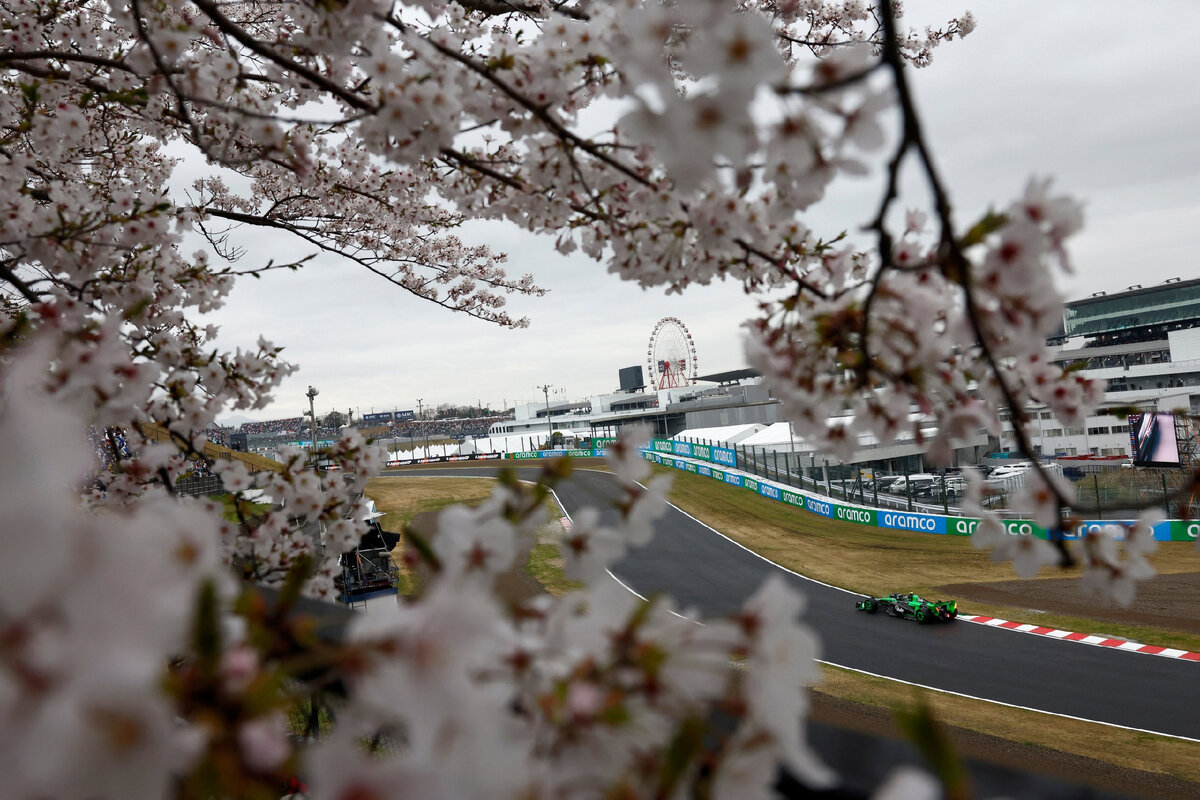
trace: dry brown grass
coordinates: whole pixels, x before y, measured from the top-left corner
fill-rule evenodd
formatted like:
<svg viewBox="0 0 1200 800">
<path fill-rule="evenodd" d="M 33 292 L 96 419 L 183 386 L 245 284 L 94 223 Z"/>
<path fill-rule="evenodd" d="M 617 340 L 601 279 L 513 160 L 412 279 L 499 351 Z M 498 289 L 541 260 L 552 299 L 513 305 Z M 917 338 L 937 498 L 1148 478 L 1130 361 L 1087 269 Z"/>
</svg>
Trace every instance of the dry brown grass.
<svg viewBox="0 0 1200 800">
<path fill-rule="evenodd" d="M 491 494 L 494 480 L 477 478 L 410 477 L 378 477 L 369 481 L 364 490 L 366 496 L 375 501 L 376 509 L 385 515 L 377 520 L 384 530 L 402 532 L 417 514 L 436 511 L 457 503 L 473 504 L 480 502 Z M 398 589 L 402 595 L 410 594 L 416 587 L 416 577 L 404 562 L 404 539 L 392 550 L 391 557 L 399 572 Z"/>
<path fill-rule="evenodd" d="M 935 588 L 948 583 L 1006 581 L 1016 578 L 1010 565 L 993 563 L 987 553 L 976 550 L 968 537 L 884 529 L 824 518 L 709 478 L 671 469 L 675 478 L 669 497 L 674 504 L 736 541 L 779 564 L 811 578 L 866 594 L 878 595 L 900 590 L 936 594 Z M 1112 623 L 1037 611 L 1037 623 L 1072 630 L 1093 630 L 1099 628 L 1112 635 L 1160 645 L 1200 651 L 1200 637 L 1178 631 Z M 1200 552 L 1191 542 L 1163 542 L 1150 559 L 1161 574 L 1200 572 Z M 1026 621 L 1035 610 L 1009 606 L 972 606 L 970 612 Z M 1073 574 L 1062 570 L 1044 569 L 1041 579 L 1063 578 Z"/>
<path fill-rule="evenodd" d="M 377 509 L 386 515 L 378 520 L 382 528 L 391 531 L 402 531 L 417 513 L 435 511 L 457 503 L 474 504 L 480 502 L 490 495 L 494 484 L 493 479 L 479 478 L 414 477 L 377 477 L 368 482 L 365 488 L 365 495 L 375 501 Z"/>
<path fill-rule="evenodd" d="M 675 476 L 670 501 L 712 527 L 775 562 L 816 579 L 865 593 L 878 594 L 909 588 L 926 592 L 945 583 L 1012 580 L 1011 566 L 993 563 L 987 554 L 974 550 L 968 537 L 944 536 L 880 529 L 823 518 L 701 476 L 670 470 Z M 944 723 L 1010 740 L 1097 759 L 1125 768 L 1155 771 L 1193 781 L 1200 781 L 1200 757 L 1195 743 L 1062 718 L 929 691 L 927 700 Z M 913 687 L 837 668 L 825 667 L 825 680 L 815 691 L 889 710 L 912 706 Z M 1159 629 L 1128 626 L 1052 614 L 1040 614 L 1035 618 L 1042 624 L 1077 630 L 1100 626 L 1110 634 L 1194 650 L 1200 649 L 1200 638 Z M 1200 571 L 1200 555 L 1191 543 L 1163 543 L 1153 561 L 1161 573 Z M 970 611 L 1015 619 L 1027 617 L 1028 609 L 994 606 L 972 607 Z M 1061 571 L 1049 570 L 1045 578 L 1063 577 Z"/>
<path fill-rule="evenodd" d="M 475 505 L 489 496 L 495 483 L 493 479 L 470 478 L 414 477 L 383 477 L 374 479 L 367 484 L 366 495 L 375 501 L 377 509 L 386 515 L 378 520 L 385 530 L 402 531 L 417 513 L 436 511 L 453 504 Z M 583 585 L 567 579 L 564 574 L 563 561 L 556 542 L 562 535 L 562 527 L 558 520 L 559 510 L 551 497 L 546 499 L 549 521 L 538 534 L 536 546 L 532 550 L 525 570 L 549 594 L 560 596 Z M 402 542 L 393 553 L 393 559 L 401 570 L 403 587 L 410 588 L 412 579 L 402 561 Z"/>
<path fill-rule="evenodd" d="M 671 501 L 708 524 L 786 567 L 831 583 L 878 593 L 898 583 L 919 589 L 957 581 L 1007 580 L 1013 576 L 1009 567 L 992 563 L 963 537 L 937 536 L 875 529 L 817 517 L 715 481 L 671 470 L 676 477 Z M 1154 771 L 1200 782 L 1200 760 L 1194 743 L 1046 715 L 931 691 L 926 698 L 940 720 L 951 726 L 1099 760 L 1133 769 Z M 420 511 L 440 508 L 455 502 L 476 502 L 489 494 L 491 480 L 411 477 L 374 479 L 367 488 L 380 510 L 396 514 L 401 523 Z M 814 691 L 888 710 L 912 706 L 913 687 L 827 665 L 823 683 Z M 1200 571 L 1200 560 L 1188 542 L 1180 549 L 1166 546 L 1157 559 L 1161 572 Z M 530 569 L 557 571 L 556 557 L 548 551 L 530 562 Z M 1000 616 L 1004 608 L 986 611 Z"/>
<path fill-rule="evenodd" d="M 936 717 L 945 724 L 1014 741 L 1099 760 L 1124 768 L 1162 773 L 1195 782 L 1200 780 L 1200 750 L 1195 743 L 1039 713 L 936 692 L 922 692 Z M 835 667 L 823 665 L 824 680 L 814 691 L 878 707 L 897 709 L 913 706 L 915 693 L 922 691 L 907 685 Z"/>
</svg>

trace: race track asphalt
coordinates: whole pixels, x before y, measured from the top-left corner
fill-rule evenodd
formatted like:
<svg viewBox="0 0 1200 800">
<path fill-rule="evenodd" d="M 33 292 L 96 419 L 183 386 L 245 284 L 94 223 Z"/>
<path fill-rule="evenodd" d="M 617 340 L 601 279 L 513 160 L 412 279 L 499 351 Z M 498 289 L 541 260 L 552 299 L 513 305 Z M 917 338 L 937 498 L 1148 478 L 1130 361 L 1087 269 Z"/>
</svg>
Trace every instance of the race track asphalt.
<svg viewBox="0 0 1200 800">
<path fill-rule="evenodd" d="M 855 610 L 856 594 L 809 580 L 778 567 L 736 544 L 672 506 L 657 522 L 655 539 L 612 566 L 614 576 L 641 595 L 669 594 L 681 610 L 694 609 L 704 616 L 724 615 L 738 610 L 770 574 L 778 573 L 808 597 L 803 619 L 821 635 L 823 662 L 951 692 L 1052 713 L 1200 741 L 1200 664 L 1068 642 L 964 622 L 925 626 L 879 614 L 869 615 Z M 570 516 L 586 505 L 601 508 L 602 520 L 615 521 L 610 501 L 617 495 L 616 483 L 608 473 L 578 469 L 555 491 Z M 496 467 L 409 470 L 394 474 L 494 475 Z"/>
</svg>

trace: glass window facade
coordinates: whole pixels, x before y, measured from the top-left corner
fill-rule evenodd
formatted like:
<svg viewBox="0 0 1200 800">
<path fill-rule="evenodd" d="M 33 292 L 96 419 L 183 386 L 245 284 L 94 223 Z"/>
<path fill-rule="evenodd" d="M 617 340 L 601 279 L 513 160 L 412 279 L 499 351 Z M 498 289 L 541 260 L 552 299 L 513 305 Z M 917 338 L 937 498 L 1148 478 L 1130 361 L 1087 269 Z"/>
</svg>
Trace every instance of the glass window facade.
<svg viewBox="0 0 1200 800">
<path fill-rule="evenodd" d="M 1064 316 L 1066 336 L 1085 336 L 1190 320 L 1200 318 L 1200 279 L 1122 293 L 1109 298 L 1092 298 L 1067 304 Z"/>
</svg>

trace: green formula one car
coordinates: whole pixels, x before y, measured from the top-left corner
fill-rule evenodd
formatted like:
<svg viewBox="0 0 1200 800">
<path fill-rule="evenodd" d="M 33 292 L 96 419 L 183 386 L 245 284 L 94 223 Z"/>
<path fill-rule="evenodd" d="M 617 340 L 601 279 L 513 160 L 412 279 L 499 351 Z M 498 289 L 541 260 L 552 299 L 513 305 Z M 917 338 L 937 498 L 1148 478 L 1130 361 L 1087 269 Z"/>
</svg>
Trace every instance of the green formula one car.
<svg viewBox="0 0 1200 800">
<path fill-rule="evenodd" d="M 880 609 L 892 616 L 913 619 L 922 624 L 940 621 L 952 621 L 957 615 L 957 601 L 928 601 L 915 593 L 894 593 L 885 597 L 876 598 L 869 597 L 856 603 L 856 608 L 871 614 Z"/>
</svg>

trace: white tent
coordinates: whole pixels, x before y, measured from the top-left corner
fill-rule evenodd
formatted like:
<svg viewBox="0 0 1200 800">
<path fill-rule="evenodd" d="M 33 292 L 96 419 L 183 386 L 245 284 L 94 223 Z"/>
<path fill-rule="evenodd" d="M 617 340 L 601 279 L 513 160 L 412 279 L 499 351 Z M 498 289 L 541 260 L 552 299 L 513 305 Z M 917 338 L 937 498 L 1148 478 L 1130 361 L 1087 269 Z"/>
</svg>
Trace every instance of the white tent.
<svg viewBox="0 0 1200 800">
<path fill-rule="evenodd" d="M 745 440 L 767 427 L 762 424 L 755 423 L 685 430 L 671 438 L 681 440 L 707 442 L 712 442 L 720 446 L 732 446 L 744 443 Z"/>
<path fill-rule="evenodd" d="M 741 441 L 740 445 L 769 449 L 790 449 L 794 445 L 797 451 L 812 449 L 800 439 L 791 435 L 789 423 L 785 422 L 778 422 L 768 426 Z"/>
<path fill-rule="evenodd" d="M 522 435 L 515 434 L 492 437 L 483 437 L 465 441 L 462 445 L 460 451 L 463 455 L 500 452 L 504 453 L 531 450 L 540 448 L 545 442 L 547 438 L 547 434 L 526 433 Z"/>
<path fill-rule="evenodd" d="M 427 448 L 420 446 L 416 447 L 410 451 L 400 450 L 388 454 L 388 461 L 393 462 L 403 460 L 452 456 L 460 454 L 462 445 L 443 443 L 432 444 Z"/>
</svg>

